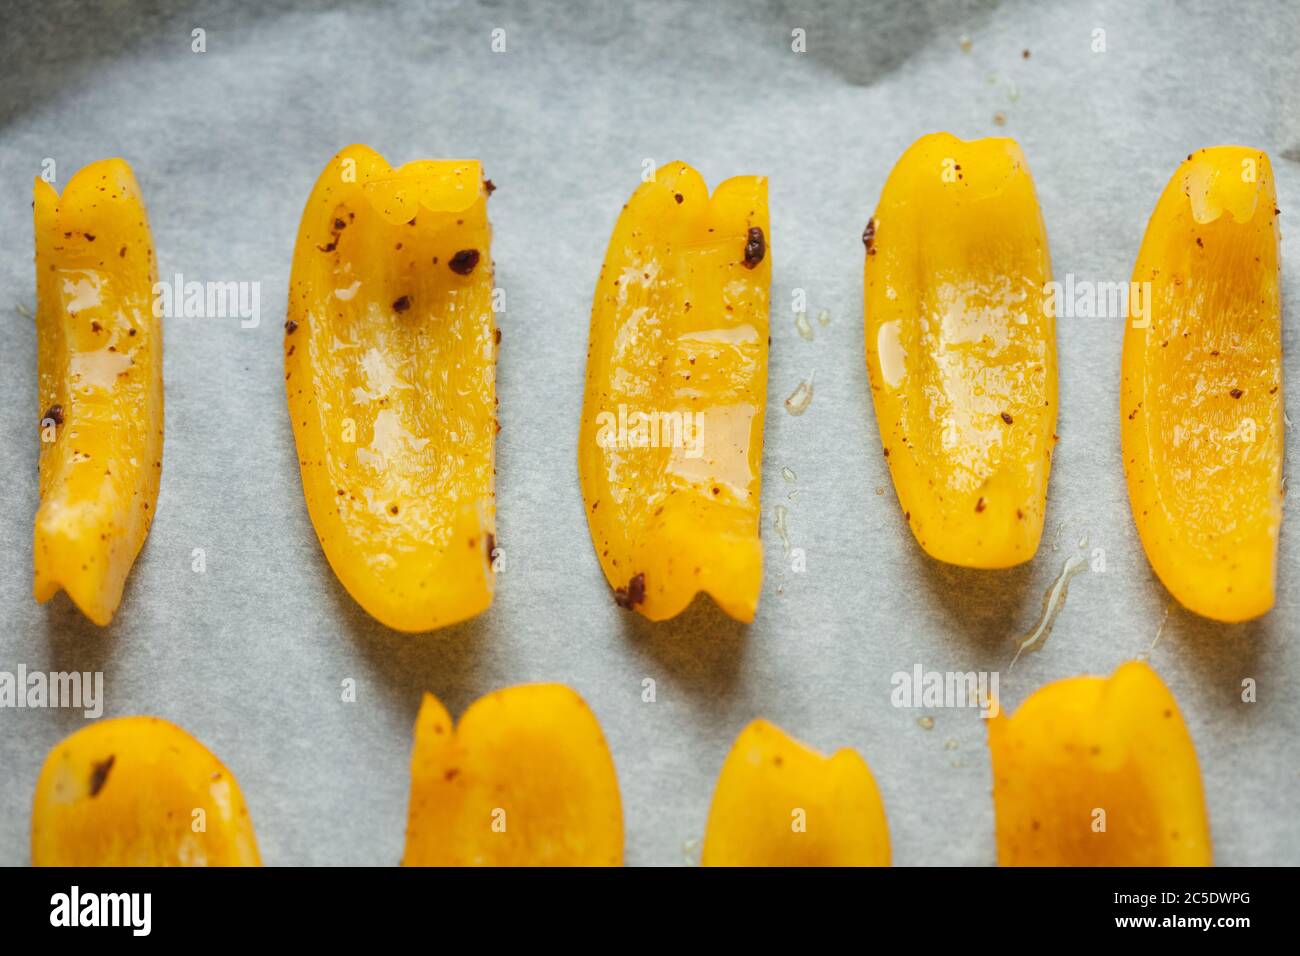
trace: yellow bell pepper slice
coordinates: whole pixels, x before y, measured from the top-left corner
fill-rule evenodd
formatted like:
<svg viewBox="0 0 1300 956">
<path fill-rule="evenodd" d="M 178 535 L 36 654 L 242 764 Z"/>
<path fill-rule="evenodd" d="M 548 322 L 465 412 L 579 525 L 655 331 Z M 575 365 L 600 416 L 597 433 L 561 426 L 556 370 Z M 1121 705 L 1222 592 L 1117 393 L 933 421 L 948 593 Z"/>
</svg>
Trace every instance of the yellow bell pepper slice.
<svg viewBox="0 0 1300 956">
<path fill-rule="evenodd" d="M 426 631 L 467 619 L 487 609 L 493 596 L 495 391 L 496 333 L 493 314 L 493 271 L 486 203 L 490 190 L 477 161 L 418 161 L 393 169 L 372 149 L 355 144 L 338 153 L 321 174 L 304 210 L 294 256 L 284 344 L 287 394 L 308 510 L 328 562 L 344 587 L 367 612 L 396 631 Z"/>
<path fill-rule="evenodd" d="M 974 568 L 1006 568 L 1033 558 L 1042 533 L 1057 411 L 1055 320 L 1048 297 L 1051 269 L 1047 237 L 1027 162 L 1014 140 L 995 138 L 965 142 L 945 132 L 923 136 L 902 155 L 888 178 L 875 214 L 864 231 L 866 360 L 883 448 L 904 517 L 922 548 L 939 561 Z"/>
<path fill-rule="evenodd" d="M 1134 270 L 1131 299 L 1150 302 L 1147 310 L 1131 309 L 1124 337 L 1120 412 L 1123 456 L 1132 512 L 1149 561 L 1166 588 L 1184 607 L 1212 619 L 1233 622 L 1259 617 L 1273 607 L 1279 531 L 1282 518 L 1281 477 L 1284 438 L 1278 212 L 1272 166 L 1264 152 L 1235 145 L 1198 150 L 1179 167 L 1154 208 Z"/>
<path fill-rule="evenodd" d="M 1146 866 L 1211 865 L 1212 857 L 1210 832 L 1195 749 L 1174 697 L 1158 675 L 1147 664 L 1135 661 L 1122 664 L 1110 678 L 1082 676 L 1054 682 L 1033 693 L 1012 716 L 1000 712 L 987 722 L 993 774 L 998 859 L 1001 865 L 1060 866 Z"/>
<path fill-rule="evenodd" d="M 31 858 L 34 866 L 258 866 L 260 858 L 248 809 L 235 777 L 208 749 L 178 726 L 156 717 L 136 716 L 98 721 L 66 738 L 52 749 L 39 774 L 34 797 L 31 824 Z"/>
<path fill-rule="evenodd" d="M 722 182 L 711 198 L 702 176 L 683 162 L 665 165 L 635 191 L 615 225 L 593 300 L 578 460 L 590 532 L 603 571 L 619 604 L 656 621 L 677 616 L 701 592 L 709 593 L 727 615 L 742 621 L 753 620 L 761 588 L 760 486 L 767 371 L 770 262 L 767 179 L 745 175 Z"/>
<path fill-rule="evenodd" d="M 720 772 L 710 809 L 702 853 L 703 866 L 889 866 L 891 857 L 889 834 L 883 803 L 868 765 L 855 750 L 844 748 L 827 758 L 761 718 L 750 723 L 739 735 Z"/>
<path fill-rule="evenodd" d="M 622 864 L 624 838 L 622 810 L 614 764 L 597 720 L 582 698 L 565 685 L 532 684 L 506 688 L 489 694 L 470 705 L 455 728 L 446 707 L 426 692 L 416 722 L 404 866 L 613 866 Z"/>
<path fill-rule="evenodd" d="M 126 578 L 149 532 L 159 491 L 163 437 L 162 328 L 152 306 L 157 272 L 154 249 L 140 188 L 127 162 L 108 158 L 85 167 L 68 182 L 61 197 L 47 181 L 36 179 L 34 193 L 37 309 L 36 320 L 40 409 L 39 506 L 35 517 L 33 596 L 44 603 L 62 589 L 90 620 L 101 627 L 110 623 L 121 600 Z"/>
</svg>

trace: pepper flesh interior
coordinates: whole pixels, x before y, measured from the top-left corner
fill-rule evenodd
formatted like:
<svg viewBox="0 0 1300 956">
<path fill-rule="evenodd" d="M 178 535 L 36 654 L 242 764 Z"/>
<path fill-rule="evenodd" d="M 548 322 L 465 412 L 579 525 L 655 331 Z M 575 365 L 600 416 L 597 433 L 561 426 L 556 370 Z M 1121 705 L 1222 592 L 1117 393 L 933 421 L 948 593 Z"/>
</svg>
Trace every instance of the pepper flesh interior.
<svg viewBox="0 0 1300 956">
<path fill-rule="evenodd" d="M 33 596 L 44 603 L 62 589 L 89 619 L 101 626 L 109 624 L 121 600 L 126 579 L 148 533 L 158 497 L 163 439 L 162 332 L 152 304 L 156 270 L 153 244 L 140 189 L 127 162 L 108 158 L 81 169 L 68 183 L 61 197 L 44 179 L 36 179 L 34 189 L 37 309 L 36 320 L 40 412 L 39 505 L 35 519 Z"/>
<path fill-rule="evenodd" d="M 615 226 L 594 296 L 578 459 L 589 527 L 604 575 L 620 601 L 653 621 L 675 617 L 703 591 L 734 619 L 752 621 L 761 588 L 762 556 L 759 538 L 761 464 L 767 377 L 769 287 L 771 272 L 766 178 L 746 175 L 722 182 L 711 198 L 701 175 L 680 161 L 663 167 L 633 194 Z"/>
<path fill-rule="evenodd" d="M 781 729 L 762 719 L 753 721 L 740 734 L 722 766 L 710 809 L 702 854 L 703 866 L 887 866 L 890 862 L 890 841 L 884 806 L 869 768 L 855 750 L 844 748 L 828 758 L 785 734 Z"/>
<path fill-rule="evenodd" d="M 1261 616 L 1273 606 L 1282 500 L 1281 479 L 1284 436 L 1278 217 L 1274 179 L 1267 154 L 1247 147 L 1223 146 L 1200 150 L 1180 165 L 1154 208 L 1134 271 L 1129 320 L 1125 328 L 1120 412 L 1123 455 L 1132 512 L 1149 562 L 1170 593 L 1188 609 L 1210 618 L 1233 622 Z"/>
<path fill-rule="evenodd" d="M 236 778 L 211 752 L 181 728 L 157 717 L 135 716 L 98 721 L 69 736 L 52 749 L 41 770 L 34 795 L 31 826 L 31 857 L 34 866 L 252 866 L 261 865 L 251 819 Z"/>
<path fill-rule="evenodd" d="M 426 692 L 417 719 L 411 765 L 412 778 L 403 866 L 620 866 L 623 855 L 623 820 L 615 767 L 595 715 L 573 690 L 558 684 L 529 684 L 502 689 L 483 697 L 468 708 L 455 728 L 445 706 Z"/>
<path fill-rule="evenodd" d="M 454 623 L 486 610 L 493 595 L 495 384 L 496 351 L 487 195 L 478 161 L 418 161 L 394 170 L 374 150 L 356 144 L 340 152 L 326 167 L 306 204 L 295 250 L 285 340 L 286 388 L 308 509 L 325 554 L 339 581 L 368 613 L 395 630 L 423 631 Z"/>
<path fill-rule="evenodd" d="M 960 140 L 944 132 L 922 137 L 903 154 L 891 173 L 863 238 L 867 246 L 864 274 L 866 358 L 878 426 L 899 503 L 920 547 L 937 560 L 974 568 L 1006 568 L 1030 560 L 1041 539 L 1057 412 L 1057 368 L 1054 319 L 1048 296 L 1051 269 L 1047 237 L 1029 170 L 1019 146 L 1011 139 Z"/>
<path fill-rule="evenodd" d="M 1171 691 L 1147 664 L 1135 661 L 1122 664 L 1110 678 L 1083 676 L 1054 682 L 1033 693 L 1012 716 L 999 713 L 988 724 L 993 776 L 998 857 L 1000 865 L 1073 866 L 1136 866 L 1211 865 L 1212 848 L 1200 773 L 1192 740 Z"/>
</svg>

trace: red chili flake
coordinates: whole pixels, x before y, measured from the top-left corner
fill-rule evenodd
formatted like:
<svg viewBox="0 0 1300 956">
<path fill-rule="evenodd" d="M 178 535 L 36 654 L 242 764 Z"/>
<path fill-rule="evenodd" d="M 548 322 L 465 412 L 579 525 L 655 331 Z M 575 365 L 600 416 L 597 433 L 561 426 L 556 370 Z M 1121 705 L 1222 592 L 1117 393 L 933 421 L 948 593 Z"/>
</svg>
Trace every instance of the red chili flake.
<svg viewBox="0 0 1300 956">
<path fill-rule="evenodd" d="M 293 320 L 288 320 L 285 324 L 284 328 L 287 335 L 293 334 L 298 329 L 298 324 Z"/>
<path fill-rule="evenodd" d="M 1027 48 L 1022 50 L 1022 59 L 1028 60 L 1031 56 L 1031 51 Z"/>
<path fill-rule="evenodd" d="M 494 338 L 495 344 L 499 345 L 501 341 L 502 336 L 501 329 L 497 328 L 494 332 Z"/>
<path fill-rule="evenodd" d="M 115 755 L 110 755 L 105 761 L 93 763 L 89 793 L 91 797 L 97 796 L 105 784 L 115 761 Z"/>
<path fill-rule="evenodd" d="M 1007 425 L 1011 425 L 1013 422 L 1013 417 L 1009 413 L 1004 411 L 1000 414 L 1002 419 Z"/>
<path fill-rule="evenodd" d="M 629 610 L 633 609 L 636 605 L 644 602 L 646 592 L 645 585 L 645 573 L 638 573 L 631 578 L 626 588 L 615 589 L 615 602 L 618 606 Z"/>
<path fill-rule="evenodd" d="M 327 253 L 333 252 L 337 247 L 337 239 L 324 245 L 318 246 L 318 250 Z"/>
<path fill-rule="evenodd" d="M 751 227 L 748 231 L 746 244 L 744 250 L 744 258 L 743 263 L 746 268 L 753 269 L 765 259 L 766 245 L 764 233 L 760 227 Z"/>
<path fill-rule="evenodd" d="M 489 532 L 486 536 L 486 544 L 487 554 L 490 560 L 491 559 L 496 549 L 496 540 L 494 534 Z"/>
<path fill-rule="evenodd" d="M 866 225 L 862 234 L 862 238 L 866 251 L 866 255 L 875 255 L 874 242 L 876 228 L 873 216 Z"/>
<path fill-rule="evenodd" d="M 980 497 L 977 501 L 975 507 L 975 511 L 979 513 L 984 511 L 986 507 L 986 502 L 984 498 Z"/>
<path fill-rule="evenodd" d="M 495 192 L 496 188 L 494 182 L 490 179 L 486 179 L 484 182 L 484 189 L 489 196 Z"/>
<path fill-rule="evenodd" d="M 83 234 L 87 241 L 94 242 L 96 238 L 93 234 L 87 232 Z"/>
<path fill-rule="evenodd" d="M 64 414 L 63 407 L 58 404 L 54 404 L 47 410 L 42 418 L 42 423 L 47 420 L 53 421 L 56 426 L 64 424 Z"/>
<path fill-rule="evenodd" d="M 684 196 L 680 193 L 675 193 L 674 196 L 676 203 L 681 204 L 684 202 Z"/>
<path fill-rule="evenodd" d="M 469 275 L 477 265 L 480 259 L 480 253 L 475 249 L 465 249 L 457 252 L 449 261 L 449 266 L 452 271 L 463 276 Z"/>
<path fill-rule="evenodd" d="M 392 307 L 396 312 L 400 313 L 405 311 L 410 308 L 411 302 L 409 296 L 404 295 L 393 302 Z"/>
<path fill-rule="evenodd" d="M 347 222 L 340 218 L 336 218 L 334 221 L 334 230 L 339 231 L 347 227 Z"/>
<path fill-rule="evenodd" d="M 91 325 L 91 329 L 93 333 L 98 333 L 102 330 L 102 326 L 98 321 L 92 320 Z"/>
<path fill-rule="evenodd" d="M 1238 388 L 1233 388 L 1229 393 L 1233 399 L 1238 399 L 1244 394 L 1242 389 Z"/>
</svg>

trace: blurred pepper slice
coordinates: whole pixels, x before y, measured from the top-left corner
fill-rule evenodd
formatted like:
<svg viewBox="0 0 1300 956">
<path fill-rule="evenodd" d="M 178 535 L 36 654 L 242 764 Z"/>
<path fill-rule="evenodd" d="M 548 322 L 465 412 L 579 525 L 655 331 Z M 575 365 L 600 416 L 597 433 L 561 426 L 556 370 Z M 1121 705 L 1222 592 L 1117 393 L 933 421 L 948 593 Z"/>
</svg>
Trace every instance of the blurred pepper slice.
<svg viewBox="0 0 1300 956">
<path fill-rule="evenodd" d="M 1057 411 L 1057 367 L 1048 242 L 1029 170 L 1019 146 L 1011 139 L 960 140 L 945 132 L 919 138 L 899 159 L 884 188 L 877 211 L 864 230 L 866 359 L 883 447 L 903 514 L 923 550 L 940 561 L 975 568 L 1006 568 L 1032 559 L 1041 538 Z"/>
<path fill-rule="evenodd" d="M 35 517 L 33 595 L 42 603 L 62 589 L 91 621 L 101 626 L 109 624 L 119 604 L 127 576 L 149 532 L 158 495 L 163 439 L 162 329 L 152 307 L 156 270 L 154 249 L 139 186 L 127 162 L 109 158 L 87 166 L 69 181 L 61 198 L 49 183 L 37 178 L 34 188 L 40 436 L 40 503 Z"/>
<path fill-rule="evenodd" d="M 1135 661 L 1122 664 L 1109 679 L 1087 675 L 1054 682 L 1033 693 L 1011 717 L 1002 712 L 988 721 L 993 774 L 998 859 L 1001 865 L 1062 866 L 1136 866 L 1211 865 L 1211 840 L 1200 774 L 1192 740 L 1170 690 L 1147 664 Z"/>
<path fill-rule="evenodd" d="M 1143 546 L 1154 570 L 1173 596 L 1188 609 L 1215 620 L 1240 621 L 1260 616 L 1273 607 L 1279 530 L 1282 518 L 1281 475 L 1284 440 L 1278 214 L 1272 169 L 1266 153 L 1245 147 L 1225 146 L 1199 150 L 1178 168 L 1154 208 L 1134 271 L 1131 296 L 1134 306 L 1124 336 L 1121 399 L 1122 446 L 1131 507 Z"/>
<path fill-rule="evenodd" d="M 71 735 L 51 749 L 37 780 L 31 822 L 31 857 L 34 866 L 255 866 L 261 864 L 251 820 L 236 778 L 209 750 L 182 729 L 160 718 L 139 716 L 98 721 Z"/>
<path fill-rule="evenodd" d="M 759 719 L 749 724 L 738 737 L 720 772 L 709 814 L 702 855 L 704 866 L 889 866 L 890 842 L 884 807 L 869 768 L 856 751 L 844 747 L 828 758 L 794 739 L 769 722 Z"/>
<path fill-rule="evenodd" d="M 336 155 L 320 176 L 305 208 L 295 250 L 285 339 L 286 388 L 308 509 L 328 561 L 346 590 L 377 620 L 400 631 L 424 631 L 472 617 L 488 607 L 493 595 L 495 386 L 496 341 L 486 187 L 477 161 L 418 161 L 394 170 L 372 149 L 354 144 Z"/>
<path fill-rule="evenodd" d="M 666 165 L 634 193 L 615 226 L 594 295 L 578 459 L 589 528 L 603 570 L 619 604 L 658 621 L 680 614 L 700 592 L 708 592 L 728 615 L 743 621 L 753 620 L 761 586 L 762 556 L 759 535 L 760 477 L 766 395 L 770 266 L 766 178 L 745 175 L 724 181 L 711 197 L 698 172 L 680 162 Z"/>
<path fill-rule="evenodd" d="M 425 693 L 416 723 L 404 866 L 620 866 L 623 855 L 623 817 L 615 768 L 599 724 L 585 702 L 570 688 L 556 684 L 530 684 L 501 689 L 480 699 L 467 709 L 455 730 L 446 708 L 432 695 Z"/>
</svg>

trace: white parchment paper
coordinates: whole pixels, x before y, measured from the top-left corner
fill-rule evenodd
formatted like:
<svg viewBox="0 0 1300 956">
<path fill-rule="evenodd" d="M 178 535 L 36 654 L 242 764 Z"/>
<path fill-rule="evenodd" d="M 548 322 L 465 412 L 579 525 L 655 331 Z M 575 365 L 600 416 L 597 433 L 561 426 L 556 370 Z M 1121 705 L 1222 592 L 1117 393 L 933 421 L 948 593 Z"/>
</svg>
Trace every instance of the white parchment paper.
<svg viewBox="0 0 1300 956">
<path fill-rule="evenodd" d="M 809 2 L 484 4 L 319 2 L 4 3 L 0 39 L 0 436 L 0 669 L 103 671 L 107 715 L 161 714 L 209 745 L 241 781 L 268 864 L 395 864 L 402 853 L 412 723 L 422 689 L 434 690 L 456 714 L 492 688 L 550 679 L 573 685 L 598 714 L 620 770 L 629 864 L 678 865 L 696 859 L 713 783 L 735 734 L 760 714 L 818 748 L 856 747 L 871 764 L 886 802 L 898 864 L 992 864 L 995 858 L 986 731 L 975 711 L 893 708 L 888 697 L 896 670 L 998 670 L 1008 706 L 1051 679 L 1101 672 L 1144 652 L 1178 696 L 1201 757 L 1218 862 L 1300 864 L 1300 581 L 1295 523 L 1283 527 L 1277 609 L 1258 623 L 1224 627 L 1174 607 L 1149 569 L 1129 513 L 1119 453 L 1117 400 L 1122 319 L 1064 319 L 1059 326 L 1061 417 L 1044 544 L 1032 564 L 1000 574 L 952 569 L 925 558 L 903 524 L 880 448 L 863 361 L 861 232 L 897 155 L 926 131 L 1017 137 L 1035 174 L 1058 278 L 1127 281 L 1150 210 L 1176 165 L 1196 147 L 1241 142 L 1271 153 L 1283 212 L 1288 402 L 1295 420 L 1300 350 L 1295 317 L 1300 261 L 1288 224 L 1300 208 L 1300 7 L 1290 3 Z M 498 280 L 507 293 L 499 374 L 499 541 L 507 557 L 494 607 L 478 620 L 434 634 L 401 637 L 371 621 L 333 579 L 304 507 L 283 389 L 281 333 L 295 230 L 312 182 L 338 148 L 360 140 L 397 163 L 424 157 L 479 157 L 498 188 L 490 203 Z M 616 609 L 594 558 L 577 484 L 576 445 L 591 294 L 615 217 L 649 161 L 692 162 L 712 184 L 741 172 L 770 176 L 774 290 L 763 506 L 767 569 L 757 621 L 744 628 L 701 601 L 679 620 L 656 626 Z M 165 332 L 166 442 L 158 514 L 113 626 L 96 630 L 62 596 L 42 607 L 30 595 L 38 445 L 30 181 L 52 157 L 60 188 L 78 167 L 112 154 L 129 159 L 144 190 L 163 276 L 261 283 L 261 325 L 244 330 L 237 319 L 169 319 Z M 26 864 L 32 789 L 47 749 L 86 722 L 78 710 L 0 710 L 0 864 Z M 1037 619 L 1044 591 L 1085 537 L 1106 563 L 1075 578 L 1048 644 L 1007 671 L 1016 639 Z M 787 506 L 791 545 L 806 550 L 807 573 L 792 572 L 772 522 L 777 504 Z M 804 416 L 790 417 L 781 400 L 815 371 L 815 398 Z M 806 290 L 815 339 L 799 337 L 790 308 L 794 289 Z M 1241 702 L 1242 679 L 1258 681 L 1258 702 Z M 1300 438 L 1288 430 L 1287 471 L 1294 470 Z M 346 678 L 357 681 L 357 702 L 340 700 Z M 644 679 L 656 680 L 656 702 L 642 702 Z M 806 53 L 792 52 L 793 30 L 805 30 Z M 194 548 L 205 550 L 206 573 L 192 571 Z M 193 29 L 205 30 L 206 53 L 193 52 Z"/>
</svg>

